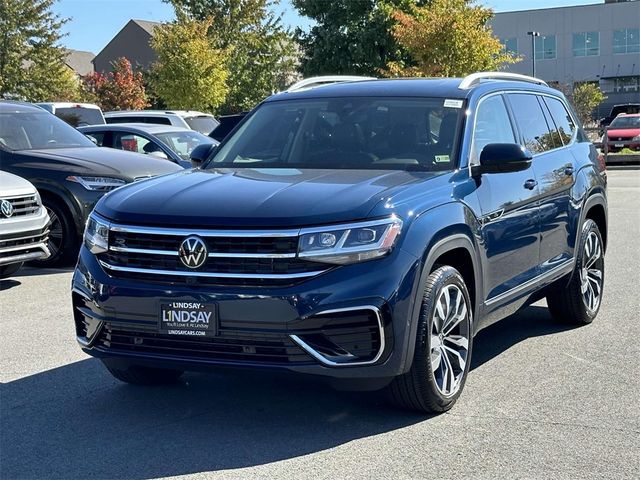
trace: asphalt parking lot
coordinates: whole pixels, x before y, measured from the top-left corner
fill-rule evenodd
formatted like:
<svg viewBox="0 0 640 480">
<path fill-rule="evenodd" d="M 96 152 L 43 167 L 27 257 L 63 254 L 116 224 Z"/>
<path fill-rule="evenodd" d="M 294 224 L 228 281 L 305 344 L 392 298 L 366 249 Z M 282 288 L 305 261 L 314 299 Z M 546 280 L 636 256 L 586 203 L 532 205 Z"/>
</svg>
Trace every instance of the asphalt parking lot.
<svg viewBox="0 0 640 480">
<path fill-rule="evenodd" d="M 640 470 L 640 224 L 640 169 L 609 171 L 610 246 L 607 253 L 605 299 L 600 315 L 590 327 L 572 328 L 554 323 L 541 302 L 480 333 L 476 338 L 472 370 L 459 403 L 447 414 L 429 417 L 393 410 L 378 395 L 336 392 L 307 378 L 225 371 L 215 375 L 187 374 L 179 385 L 155 388 L 125 386 L 112 378 L 98 361 L 84 355 L 75 343 L 70 304 L 70 270 L 23 269 L 17 277 L 0 283 L 0 477 L 4 479 L 149 478 L 184 476 L 190 478 L 510 478 L 640 478 Z"/>
</svg>

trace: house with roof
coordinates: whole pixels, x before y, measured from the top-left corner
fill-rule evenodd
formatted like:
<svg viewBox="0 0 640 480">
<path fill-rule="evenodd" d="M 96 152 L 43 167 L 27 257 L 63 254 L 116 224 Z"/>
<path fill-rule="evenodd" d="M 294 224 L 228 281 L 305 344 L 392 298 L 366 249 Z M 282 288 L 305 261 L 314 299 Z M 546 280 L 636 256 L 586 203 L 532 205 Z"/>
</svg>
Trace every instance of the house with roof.
<svg viewBox="0 0 640 480">
<path fill-rule="evenodd" d="M 123 27 L 101 51 L 97 54 L 93 60 L 93 65 L 96 72 L 103 73 L 108 72 L 112 70 L 112 65 L 118 58 L 125 57 L 131 62 L 133 68 L 144 70 L 149 68 L 152 63 L 157 59 L 156 55 L 150 44 L 154 29 L 161 23 L 149 21 L 132 19 Z"/>
<path fill-rule="evenodd" d="M 93 60 L 96 56 L 92 52 L 75 50 L 71 49 L 66 49 L 65 65 L 69 68 L 79 77 L 83 77 L 94 72 Z"/>
</svg>

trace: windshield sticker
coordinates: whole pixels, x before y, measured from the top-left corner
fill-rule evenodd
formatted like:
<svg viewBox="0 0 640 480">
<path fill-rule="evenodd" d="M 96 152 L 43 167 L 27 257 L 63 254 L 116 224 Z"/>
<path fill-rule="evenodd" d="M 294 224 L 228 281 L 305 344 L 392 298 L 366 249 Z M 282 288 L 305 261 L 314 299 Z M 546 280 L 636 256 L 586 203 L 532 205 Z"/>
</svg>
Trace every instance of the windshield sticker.
<svg viewBox="0 0 640 480">
<path fill-rule="evenodd" d="M 462 108 L 463 102 L 462 100 L 456 99 L 446 99 L 444 102 L 444 107 L 447 108 Z"/>
<path fill-rule="evenodd" d="M 444 163 L 449 162 L 450 157 L 448 156 L 450 155 L 436 155 L 435 158 L 435 163 Z"/>
</svg>

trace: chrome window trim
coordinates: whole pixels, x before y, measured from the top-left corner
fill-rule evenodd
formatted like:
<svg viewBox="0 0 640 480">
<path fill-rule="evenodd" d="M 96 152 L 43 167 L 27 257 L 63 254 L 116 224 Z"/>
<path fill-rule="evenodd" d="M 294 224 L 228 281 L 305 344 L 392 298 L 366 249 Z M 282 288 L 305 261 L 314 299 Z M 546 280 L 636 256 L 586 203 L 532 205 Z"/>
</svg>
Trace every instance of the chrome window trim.
<svg viewBox="0 0 640 480">
<path fill-rule="evenodd" d="M 312 316 L 326 315 L 334 313 L 362 310 L 370 310 L 375 313 L 378 325 L 378 330 L 380 338 L 380 348 L 372 360 L 365 361 L 347 362 L 342 363 L 330 360 L 317 351 L 297 335 L 293 334 L 289 335 L 292 340 L 313 357 L 325 366 L 337 367 L 361 366 L 375 364 L 381 357 L 386 346 L 382 316 L 379 308 L 372 305 L 363 305 L 360 306 L 332 309 L 314 313 Z"/>
<path fill-rule="evenodd" d="M 101 266 L 108 270 L 122 272 L 172 276 L 193 277 L 218 278 L 239 279 L 298 279 L 316 276 L 325 272 L 328 270 L 313 271 L 289 274 L 246 274 L 206 272 L 192 271 L 193 272 L 181 271 L 163 270 L 116 266 L 110 264 L 102 260 L 98 260 Z"/>
<path fill-rule="evenodd" d="M 482 96 L 478 101 L 473 112 L 473 123 L 471 131 L 470 144 L 467 154 L 467 168 L 470 176 L 472 176 L 471 170 L 473 166 L 477 166 L 479 163 L 471 163 L 471 155 L 474 147 L 475 133 L 477 118 L 477 111 L 483 101 L 486 99 L 496 95 L 506 95 L 515 93 L 536 95 L 548 97 L 559 100 L 562 104 L 574 123 L 575 128 L 570 142 L 562 146 L 543 152 L 534 154 L 533 158 L 570 147 L 576 143 L 579 126 L 571 110 L 563 99 L 559 96 L 543 92 L 539 92 L 525 89 L 519 90 L 508 89 L 508 90 L 492 92 Z M 519 127 L 515 118 L 514 121 L 518 127 L 518 131 L 514 131 L 514 134 L 519 133 Z M 517 143 L 522 146 L 521 139 L 516 138 Z"/>
</svg>

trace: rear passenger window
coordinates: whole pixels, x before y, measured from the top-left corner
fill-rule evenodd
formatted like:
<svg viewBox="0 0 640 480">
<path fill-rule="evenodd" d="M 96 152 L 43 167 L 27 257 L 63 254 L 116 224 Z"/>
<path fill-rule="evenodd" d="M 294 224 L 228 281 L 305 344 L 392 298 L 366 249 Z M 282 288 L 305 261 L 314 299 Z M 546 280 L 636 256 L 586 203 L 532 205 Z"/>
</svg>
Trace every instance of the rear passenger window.
<svg viewBox="0 0 640 480">
<path fill-rule="evenodd" d="M 471 163 L 478 163 L 481 151 L 487 144 L 496 143 L 516 143 L 516 141 L 503 98 L 499 94 L 485 99 L 480 104 L 477 110 L 472 147 Z"/>
<path fill-rule="evenodd" d="M 563 103 L 557 99 L 545 96 L 544 101 L 549 108 L 551 115 L 556 126 L 560 137 L 564 145 L 570 143 L 576 129 L 574 122 Z"/>
<path fill-rule="evenodd" d="M 556 132 L 552 132 L 546 120 L 537 96 L 530 94 L 509 94 L 509 100 L 520 131 L 524 139 L 524 146 L 534 154 L 538 154 L 559 147 L 559 139 Z"/>
</svg>

